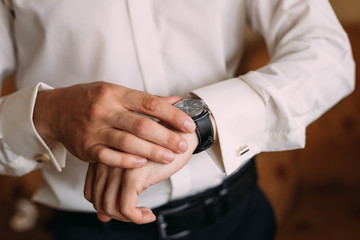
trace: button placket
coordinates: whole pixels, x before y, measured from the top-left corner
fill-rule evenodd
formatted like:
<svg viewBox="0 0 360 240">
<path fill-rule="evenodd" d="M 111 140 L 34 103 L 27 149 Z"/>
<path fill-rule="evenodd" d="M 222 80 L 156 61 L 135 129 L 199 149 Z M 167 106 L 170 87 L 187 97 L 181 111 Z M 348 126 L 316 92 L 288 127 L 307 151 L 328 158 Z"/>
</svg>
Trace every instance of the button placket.
<svg viewBox="0 0 360 240">
<path fill-rule="evenodd" d="M 160 38 L 153 15 L 152 0 L 127 0 L 130 21 L 133 33 L 135 47 L 136 47 L 139 66 L 143 79 L 146 91 L 149 93 L 162 96 L 169 96 L 170 94 L 164 68 L 164 60 L 161 54 Z M 171 187 L 171 199 L 184 195 L 190 190 L 190 177 L 186 165 L 183 169 L 170 177 Z"/>
<path fill-rule="evenodd" d="M 163 59 L 161 55 L 160 37 L 159 37 L 155 21 L 153 15 L 152 0 L 127 0 L 130 21 L 133 33 L 134 42 L 137 52 L 140 71 L 141 71 L 146 91 L 152 94 L 163 96 L 169 96 L 169 92 L 168 85 L 163 65 Z"/>
</svg>

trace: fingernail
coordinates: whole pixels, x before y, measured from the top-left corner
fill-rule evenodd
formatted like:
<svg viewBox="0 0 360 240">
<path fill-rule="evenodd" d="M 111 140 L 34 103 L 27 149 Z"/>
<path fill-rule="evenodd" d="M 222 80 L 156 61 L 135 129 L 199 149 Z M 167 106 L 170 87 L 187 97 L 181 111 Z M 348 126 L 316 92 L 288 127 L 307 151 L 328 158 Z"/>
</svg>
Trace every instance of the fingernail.
<svg viewBox="0 0 360 240">
<path fill-rule="evenodd" d="M 185 152 L 188 148 L 188 145 L 186 141 L 181 141 L 179 145 L 179 148 L 181 152 Z"/>
<path fill-rule="evenodd" d="M 146 223 L 154 222 L 156 220 L 156 216 L 151 212 L 143 212 L 143 221 Z"/>
<path fill-rule="evenodd" d="M 170 151 L 167 151 L 164 153 L 164 157 L 167 162 L 170 162 L 174 160 L 175 156 L 175 154 L 174 153 Z"/>
<path fill-rule="evenodd" d="M 194 132 L 195 130 L 195 125 L 193 121 L 185 120 L 184 125 L 185 129 L 189 132 Z"/>
<path fill-rule="evenodd" d="M 137 158 L 136 161 L 136 166 L 138 166 L 139 167 L 144 165 L 145 163 L 146 165 L 147 160 L 144 158 Z"/>
</svg>

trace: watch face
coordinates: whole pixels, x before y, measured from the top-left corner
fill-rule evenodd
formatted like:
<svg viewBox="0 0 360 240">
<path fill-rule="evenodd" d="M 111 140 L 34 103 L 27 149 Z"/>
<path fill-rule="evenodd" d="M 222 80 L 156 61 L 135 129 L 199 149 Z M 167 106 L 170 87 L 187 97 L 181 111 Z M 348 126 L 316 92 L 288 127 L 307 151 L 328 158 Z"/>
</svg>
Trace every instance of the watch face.
<svg viewBox="0 0 360 240">
<path fill-rule="evenodd" d="M 202 112 L 205 106 L 205 104 L 202 100 L 198 99 L 185 99 L 175 104 L 174 106 L 178 108 L 189 115 L 191 117 L 192 117 L 196 116 Z"/>
</svg>

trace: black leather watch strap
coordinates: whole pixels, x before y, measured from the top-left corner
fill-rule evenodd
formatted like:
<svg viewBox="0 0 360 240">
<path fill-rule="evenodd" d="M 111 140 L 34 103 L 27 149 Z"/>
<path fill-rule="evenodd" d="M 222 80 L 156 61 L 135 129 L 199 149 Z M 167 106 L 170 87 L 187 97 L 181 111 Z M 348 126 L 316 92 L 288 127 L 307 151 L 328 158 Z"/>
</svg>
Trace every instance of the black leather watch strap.
<svg viewBox="0 0 360 240">
<path fill-rule="evenodd" d="M 198 136 L 199 142 L 198 146 L 197 147 L 194 152 L 194 154 L 205 150 L 211 147 L 214 143 L 214 132 L 211 121 L 209 111 L 205 111 L 199 115 L 195 117 L 193 117 L 193 119 L 197 127 L 196 128 L 196 132 Z"/>
</svg>

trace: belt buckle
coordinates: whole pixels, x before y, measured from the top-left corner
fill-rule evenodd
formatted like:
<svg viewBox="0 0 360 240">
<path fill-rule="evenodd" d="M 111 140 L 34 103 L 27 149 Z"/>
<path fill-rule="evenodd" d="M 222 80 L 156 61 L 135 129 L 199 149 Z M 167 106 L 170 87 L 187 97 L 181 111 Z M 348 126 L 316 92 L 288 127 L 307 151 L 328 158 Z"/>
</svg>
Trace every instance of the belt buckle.
<svg viewBox="0 0 360 240">
<path fill-rule="evenodd" d="M 189 230 L 185 230 L 178 233 L 173 234 L 169 235 L 167 232 L 168 223 L 165 220 L 165 216 L 168 215 L 182 211 L 190 206 L 189 202 L 184 204 L 178 207 L 170 209 L 160 210 L 157 215 L 157 220 L 156 220 L 158 228 L 158 229 L 161 239 L 167 240 L 176 239 L 189 235 L 191 231 Z"/>
</svg>

